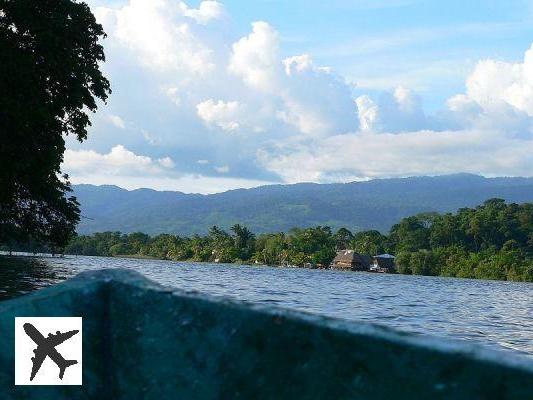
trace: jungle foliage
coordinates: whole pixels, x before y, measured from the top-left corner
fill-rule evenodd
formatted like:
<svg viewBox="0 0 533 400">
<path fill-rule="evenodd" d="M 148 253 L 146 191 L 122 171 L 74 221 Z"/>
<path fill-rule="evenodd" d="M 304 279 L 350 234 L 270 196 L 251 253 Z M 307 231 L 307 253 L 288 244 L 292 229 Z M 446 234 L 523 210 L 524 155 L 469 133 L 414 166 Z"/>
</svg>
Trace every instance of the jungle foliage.
<svg viewBox="0 0 533 400">
<path fill-rule="evenodd" d="M 373 255 L 383 253 L 391 253 L 396 255 L 397 272 L 405 274 L 427 275 L 523 281 L 533 281 L 533 203 L 507 204 L 502 199 L 491 199 L 476 208 L 463 208 L 454 214 L 425 213 L 405 218 L 393 227 L 387 236 L 377 231 L 351 232 L 344 227 L 334 232 L 328 227 L 321 226 L 276 233 L 255 235 L 244 226 L 235 225 L 227 232 L 215 226 L 204 236 L 196 235 L 189 237 L 163 234 L 152 237 L 142 233 L 122 234 L 118 232 L 105 232 L 75 238 L 65 250 L 70 254 L 110 256 L 135 256 L 174 260 L 187 260 L 207 262 L 232 262 L 303 266 L 308 264 L 327 266 L 335 256 L 336 250 L 349 248 L 361 253 Z"/>
</svg>

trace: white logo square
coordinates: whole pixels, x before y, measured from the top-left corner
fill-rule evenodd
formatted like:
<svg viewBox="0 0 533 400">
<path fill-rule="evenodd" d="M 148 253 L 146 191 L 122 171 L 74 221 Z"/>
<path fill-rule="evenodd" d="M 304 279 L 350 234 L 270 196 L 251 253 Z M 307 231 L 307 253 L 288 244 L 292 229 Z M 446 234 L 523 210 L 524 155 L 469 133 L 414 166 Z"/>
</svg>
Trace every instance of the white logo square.
<svg viewBox="0 0 533 400">
<path fill-rule="evenodd" d="M 82 317 L 15 317 L 15 385 L 82 385 Z"/>
</svg>

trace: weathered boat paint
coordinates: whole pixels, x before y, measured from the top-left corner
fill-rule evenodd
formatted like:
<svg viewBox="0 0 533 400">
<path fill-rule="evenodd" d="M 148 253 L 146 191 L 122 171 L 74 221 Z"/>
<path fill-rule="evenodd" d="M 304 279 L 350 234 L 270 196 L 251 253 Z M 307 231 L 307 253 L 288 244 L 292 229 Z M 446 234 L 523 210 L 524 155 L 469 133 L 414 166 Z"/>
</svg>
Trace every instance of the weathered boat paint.
<svg viewBox="0 0 533 400">
<path fill-rule="evenodd" d="M 531 360 L 460 343 L 404 334 L 377 326 L 331 319 L 279 309 L 241 303 L 165 288 L 150 281 L 135 272 L 123 270 L 106 270 L 83 273 L 68 281 L 19 298 L 0 303 L 0 398 L 7 399 L 288 399 L 533 399 L 533 364 Z M 14 320 L 15 316 L 83 316 L 83 386 L 14 386 Z"/>
</svg>

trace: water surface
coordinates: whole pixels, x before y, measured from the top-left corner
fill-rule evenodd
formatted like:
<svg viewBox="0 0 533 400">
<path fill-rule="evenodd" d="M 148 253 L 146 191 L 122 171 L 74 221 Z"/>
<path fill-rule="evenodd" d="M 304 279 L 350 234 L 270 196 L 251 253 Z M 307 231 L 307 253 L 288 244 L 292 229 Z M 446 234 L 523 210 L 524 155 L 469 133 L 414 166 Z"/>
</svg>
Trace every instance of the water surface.
<svg viewBox="0 0 533 400">
<path fill-rule="evenodd" d="M 409 332 L 463 340 L 502 350 L 521 353 L 533 358 L 533 284 L 495 281 L 332 271 L 214 264 L 94 257 L 69 256 L 62 258 L 26 258 L 22 261 L 0 257 L 0 299 L 14 297 L 63 280 L 82 271 L 106 268 L 122 268 L 133 269 L 162 284 L 189 290 L 195 290 L 217 296 L 223 296 L 247 302 L 267 304 L 350 320 L 371 322 Z"/>
</svg>

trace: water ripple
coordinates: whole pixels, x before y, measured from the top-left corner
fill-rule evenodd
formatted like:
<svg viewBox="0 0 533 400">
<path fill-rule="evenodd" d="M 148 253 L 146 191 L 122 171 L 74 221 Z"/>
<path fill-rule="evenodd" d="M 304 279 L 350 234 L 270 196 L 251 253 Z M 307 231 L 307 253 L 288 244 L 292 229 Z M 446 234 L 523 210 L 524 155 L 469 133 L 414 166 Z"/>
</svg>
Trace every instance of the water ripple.
<svg viewBox="0 0 533 400">
<path fill-rule="evenodd" d="M 16 296 L 54 283 L 86 270 L 106 268 L 126 268 L 136 270 L 162 284 L 236 299 L 248 302 L 273 305 L 351 320 L 373 322 L 406 331 L 464 340 L 507 351 L 523 353 L 533 357 L 533 284 L 461 279 L 326 271 L 176 262 L 93 257 L 38 258 L 24 267 L 5 264 L 5 259 L 0 259 L 0 299 Z"/>
</svg>

